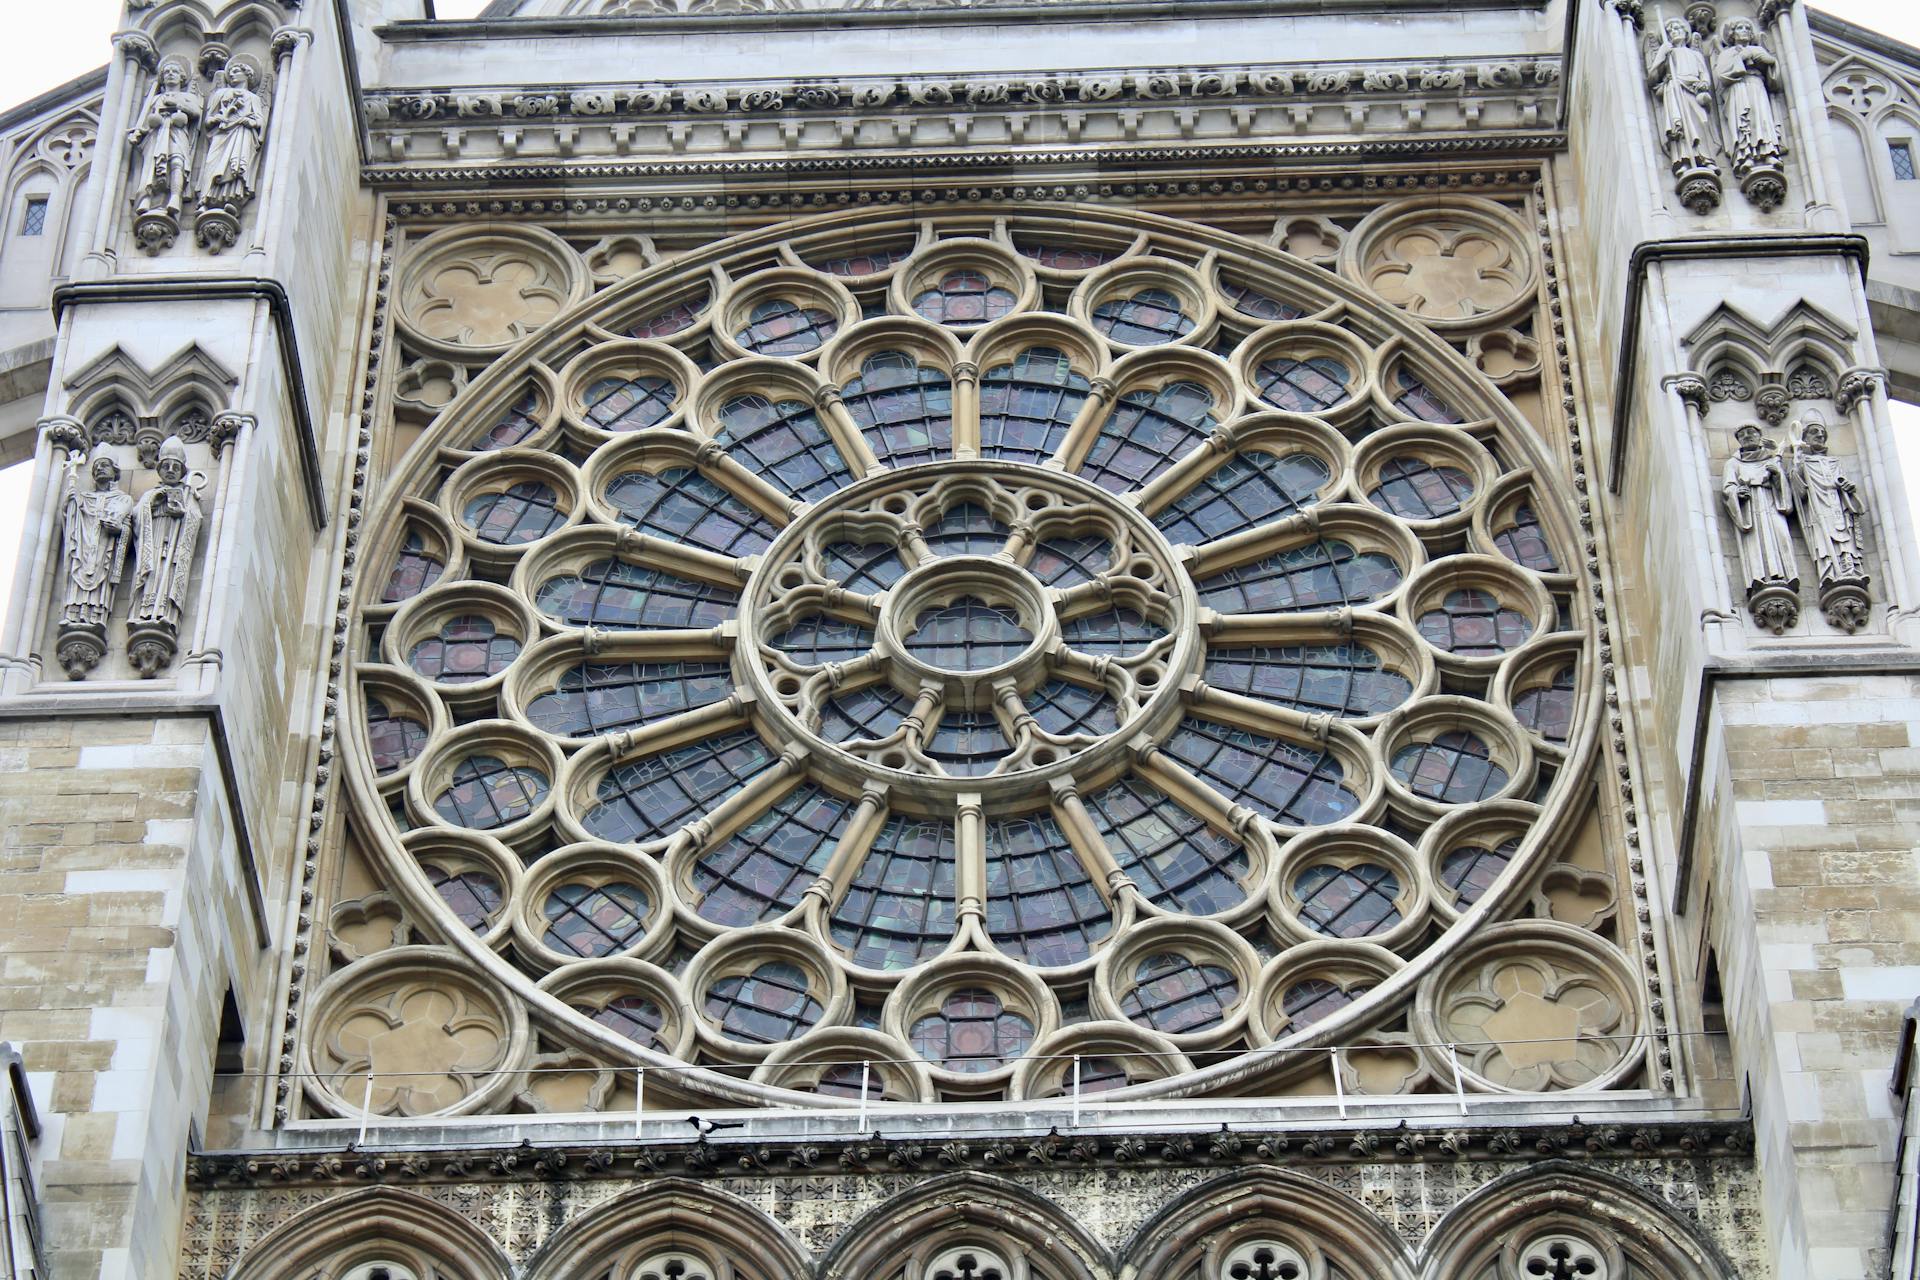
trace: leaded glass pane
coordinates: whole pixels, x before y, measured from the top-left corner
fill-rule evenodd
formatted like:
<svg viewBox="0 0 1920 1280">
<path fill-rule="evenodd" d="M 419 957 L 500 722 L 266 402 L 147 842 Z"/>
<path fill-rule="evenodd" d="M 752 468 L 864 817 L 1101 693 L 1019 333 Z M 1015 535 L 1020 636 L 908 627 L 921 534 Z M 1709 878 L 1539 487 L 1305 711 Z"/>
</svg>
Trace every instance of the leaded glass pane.
<svg viewBox="0 0 1920 1280">
<path fill-rule="evenodd" d="M 1320 492 L 1331 478 L 1331 471 L 1318 456 L 1300 451 L 1282 456 L 1250 449 L 1234 456 L 1152 517 L 1157 527 L 1173 542 L 1197 545 L 1275 521 L 1320 500 Z"/>
<path fill-rule="evenodd" d="M 913 700 L 890 685 L 877 684 L 837 695 L 824 703 L 821 709 L 820 734 L 828 740 L 836 743 L 859 739 L 876 740 L 885 738 L 898 729 L 912 708 Z"/>
<path fill-rule="evenodd" d="M 1395 753 L 1390 765 L 1391 773 L 1415 794 L 1431 800 L 1452 804 L 1470 803 L 1493 796 L 1508 784 L 1510 774 L 1492 760 L 1489 746 L 1477 736 L 1461 729 L 1444 732 L 1430 742 L 1408 744 Z"/>
<path fill-rule="evenodd" d="M 1174 341 L 1193 331 L 1195 320 L 1184 313 L 1178 297 L 1166 289 L 1146 288 L 1127 298 L 1107 299 L 1094 308 L 1091 314 L 1091 321 L 1095 329 L 1117 342 L 1138 346 L 1158 345 Z"/>
<path fill-rule="evenodd" d="M 477 451 L 492 451 L 517 445 L 534 433 L 540 425 L 537 416 L 540 405 L 540 397 L 534 389 L 528 388 L 479 439 L 469 446 Z"/>
<path fill-rule="evenodd" d="M 1111 260 L 1114 256 L 1111 252 L 1092 248 L 1016 240 L 1017 251 L 1042 266 L 1056 270 L 1069 271 L 1087 270 Z"/>
<path fill-rule="evenodd" d="M 1203 676 L 1208 686 L 1312 713 L 1330 713 L 1344 717 L 1362 717 L 1381 714 L 1403 703 L 1413 692 L 1412 680 L 1383 666 L 1380 655 L 1363 644 L 1347 643 L 1315 646 L 1257 646 L 1210 649 Z"/>
<path fill-rule="evenodd" d="M 1521 503 L 1514 510 L 1512 523 L 1494 535 L 1495 547 L 1509 560 L 1526 568 L 1545 573 L 1559 572 L 1559 565 L 1536 514 L 1529 504 Z"/>
<path fill-rule="evenodd" d="M 1200 963 L 1188 957 L 1162 951 L 1140 960 L 1133 975 L 1135 986 L 1120 999 L 1121 1012 L 1132 1022 L 1170 1035 L 1202 1032 L 1223 1022 L 1240 999 L 1240 984 L 1231 971 L 1221 966 Z"/>
<path fill-rule="evenodd" d="M 1200 603 L 1225 613 L 1293 612 L 1330 609 L 1372 601 L 1390 592 L 1401 580 L 1401 570 L 1393 558 L 1378 552 L 1359 552 L 1345 540 L 1327 539 L 1306 544 L 1197 580 Z"/>
<path fill-rule="evenodd" d="M 541 481 L 521 481 L 500 492 L 482 494 L 470 500 L 462 512 L 464 520 L 478 539 L 500 545 L 522 545 L 538 539 L 565 523 L 566 513 L 559 508 L 559 498 L 553 487 Z"/>
<path fill-rule="evenodd" d="M 840 903 L 834 908 L 829 921 L 830 936 L 856 964 L 873 969 L 901 969 L 939 952 L 950 943 L 954 931 L 956 838 L 952 822 L 894 814 L 881 827 Z"/>
<path fill-rule="evenodd" d="M 396 771 L 417 758 L 429 737 L 427 725 L 416 717 L 393 711 L 379 698 L 369 697 L 366 703 L 366 729 L 369 751 L 377 773 L 386 774 Z"/>
<path fill-rule="evenodd" d="M 1112 609 L 1063 623 L 1061 633 L 1067 647 L 1091 656 L 1123 657 L 1134 654 L 1167 635 L 1167 630 L 1131 609 Z"/>
<path fill-rule="evenodd" d="M 822 548 L 822 558 L 826 575 L 851 591 L 867 594 L 883 591 L 905 574 L 906 568 L 897 548 L 887 543 L 859 544 L 836 542 Z"/>
<path fill-rule="evenodd" d="M 812 995 L 805 973 L 797 966 L 787 961 L 767 961 L 749 974 L 722 978 L 710 986 L 703 1003 L 704 1011 L 730 1039 L 751 1043 L 774 1044 L 793 1039 L 811 1027 L 825 1012 L 823 1003 Z"/>
<path fill-rule="evenodd" d="M 1439 877 L 1443 885 L 1453 893 L 1456 905 L 1463 909 L 1477 902 L 1494 884 L 1518 851 L 1519 841 L 1516 836 L 1493 847 L 1481 845 L 1466 845 L 1450 851 L 1443 860 Z"/>
<path fill-rule="evenodd" d="M 566 625 L 643 629 L 707 629 L 733 617 L 737 607 L 737 594 L 724 588 L 619 559 L 608 558 L 590 562 L 575 573 L 559 575 L 542 583 L 535 593 L 535 605 L 542 613 Z"/>
<path fill-rule="evenodd" d="M 1018 1059 L 1033 1042 L 1035 1029 L 1030 1020 L 1004 1007 L 999 997 L 987 989 L 971 988 L 947 994 L 937 1012 L 915 1020 L 908 1033 L 913 1049 L 936 1067 L 968 1074 L 994 1071 Z"/>
<path fill-rule="evenodd" d="M 1433 423 L 1456 424 L 1463 420 L 1453 407 L 1431 390 L 1425 382 L 1402 367 L 1395 370 L 1396 393 L 1393 403 L 1409 416 Z"/>
<path fill-rule="evenodd" d="M 720 429 L 716 437 L 744 466 L 800 498 L 813 501 L 852 482 L 852 472 L 812 407 L 799 400 L 772 401 L 761 395 L 745 395 L 730 400 L 718 411 Z"/>
<path fill-rule="evenodd" d="M 1493 593 L 1477 589 L 1461 589 L 1446 593 L 1439 608 L 1422 613 L 1415 624 L 1421 635 L 1437 648 L 1464 657 L 1498 656 L 1524 643 L 1532 635 L 1533 621 L 1517 610 L 1503 606 Z"/>
<path fill-rule="evenodd" d="M 550 780 L 539 770 L 524 766 L 513 766 L 493 755 L 470 755 L 452 770 L 449 787 L 436 797 L 433 808 L 448 821 L 468 828 L 484 830 L 505 826 L 531 813 L 548 794 Z"/>
<path fill-rule="evenodd" d="M 872 647 L 875 632 L 865 626 L 840 618 L 816 614 L 801 619 L 771 640 L 771 644 L 801 665 L 816 666 L 831 662 L 844 662 L 860 656 Z"/>
<path fill-rule="evenodd" d="M 1229 803 L 1250 805 L 1287 826 L 1314 826 L 1339 821 L 1358 808 L 1359 798 L 1342 784 L 1343 768 L 1331 754 L 1313 750 L 1287 741 L 1189 716 L 1182 720 L 1163 748 L 1170 757 L 1215 788 Z"/>
<path fill-rule="evenodd" d="M 550 892 L 541 910 L 548 925 L 541 941 L 552 950 L 588 958 L 608 955 L 633 945 L 642 936 L 651 905 L 640 886 L 620 880 L 598 885 L 564 883 Z"/>
<path fill-rule="evenodd" d="M 424 677 L 445 684 L 478 682 L 504 670 L 520 652 L 520 642 L 512 636 L 500 635 L 491 619 L 481 615 L 462 615 L 443 624 L 438 634 L 417 643 L 408 654 L 408 665 Z"/>
<path fill-rule="evenodd" d="M 728 664 L 717 661 L 582 663 L 564 669 L 553 690 L 533 698 L 527 708 L 528 720 L 538 728 L 561 736 L 586 737 L 635 728 L 726 699 L 734 689 Z"/>
<path fill-rule="evenodd" d="M 1457 513 L 1474 496 L 1473 478 L 1457 467 L 1433 464 L 1422 458 L 1409 455 L 1390 459 L 1380 467 L 1375 487 L 1368 492 L 1368 499 L 1375 507 L 1407 519 L 1436 519 Z"/>
<path fill-rule="evenodd" d="M 1123 493 L 1147 483 L 1207 438 L 1216 425 L 1213 394 L 1192 381 L 1174 381 L 1156 391 L 1136 390 L 1120 397 L 1080 468 L 1081 475 L 1110 492 Z"/>
<path fill-rule="evenodd" d="M 1299 903 L 1299 913 L 1304 923 L 1317 932 L 1339 938 L 1362 938 L 1386 931 L 1403 919 L 1396 902 L 1403 888 L 1398 878 L 1387 867 L 1363 862 L 1346 868 L 1324 864 L 1307 867 L 1296 876 L 1291 890 Z"/>
<path fill-rule="evenodd" d="M 664 1050 L 669 1046 L 660 1034 L 666 1023 L 665 1013 L 656 1002 L 638 994 L 626 994 L 614 998 L 599 1008 L 577 1005 L 573 1007 L 594 1021 L 644 1048 Z"/>
<path fill-rule="evenodd" d="M 986 509 L 975 503 L 968 502 L 957 505 L 944 513 L 938 523 L 926 530 L 924 535 L 931 553 L 938 556 L 963 555 L 991 556 L 1005 548 L 1010 531 Z"/>
<path fill-rule="evenodd" d="M 498 879 L 486 871 L 472 868 L 455 872 L 434 864 L 423 864 L 422 869 L 429 882 L 454 914 L 470 931 L 481 932 L 488 928 L 504 903 L 504 891 Z"/>
<path fill-rule="evenodd" d="M 1042 968 L 1069 964 L 1085 959 L 1112 928 L 1108 906 L 1051 814 L 1036 814 L 1024 817 L 988 820 L 985 825 L 987 900 L 985 905 L 987 930 L 997 949 Z"/>
<path fill-rule="evenodd" d="M 1306 314 L 1303 310 L 1275 298 L 1231 277 L 1223 275 L 1218 280 L 1218 289 L 1236 310 L 1243 314 L 1265 322 L 1296 319 Z"/>
<path fill-rule="evenodd" d="M 656 375 L 600 378 L 587 388 L 584 397 L 584 417 L 591 425 L 610 432 L 633 431 L 656 425 L 671 416 L 679 393 L 674 383 L 668 378 Z"/>
<path fill-rule="evenodd" d="M 399 603 L 411 598 L 435 583 L 445 570 L 444 562 L 427 551 L 424 538 L 418 530 L 409 528 L 381 596 L 381 603 Z"/>
<path fill-rule="evenodd" d="M 1563 743 L 1569 738 L 1575 705 L 1576 673 L 1572 664 L 1566 664 L 1554 672 L 1548 685 L 1529 688 L 1518 694 L 1513 701 L 1514 717 L 1524 726 L 1550 741 Z"/>
<path fill-rule="evenodd" d="M 1047 681 L 1025 696 L 1025 703 L 1041 729 L 1058 736 L 1087 735 L 1099 736 L 1118 731 L 1118 707 L 1104 691 L 1056 678 Z"/>
<path fill-rule="evenodd" d="M 1121 870 L 1132 878 L 1144 896 L 1156 906 L 1195 915 L 1209 915 L 1239 904 L 1245 897 L 1244 881 L 1251 863 L 1242 844 L 1215 831 L 1147 780 L 1130 776 L 1085 799 L 1087 812 Z"/>
<path fill-rule="evenodd" d="M 703 918 L 719 925 L 741 926 L 778 918 L 796 906 L 804 889 L 818 878 L 845 827 L 852 806 L 811 784 L 802 784 L 732 836 L 698 858 L 691 869 L 691 883 L 700 896 L 696 911 Z"/>
<path fill-rule="evenodd" d="M 1263 401 L 1280 408 L 1304 414 L 1315 414 L 1346 400 L 1353 375 L 1343 362 L 1324 355 L 1298 359 L 1283 356 L 1260 363 L 1254 374 L 1255 391 Z"/>
<path fill-rule="evenodd" d="M 955 776 L 979 776 L 989 773 L 1011 749 L 1000 723 L 990 711 L 948 711 L 938 722 L 923 747 L 925 754 L 935 761 L 945 774 Z"/>
<path fill-rule="evenodd" d="M 1282 1009 L 1288 1020 L 1287 1031 L 1294 1032 L 1309 1027 L 1339 1011 L 1366 991 L 1367 987 L 1344 988 L 1326 979 L 1309 978 L 1293 984 L 1282 994 Z"/>
<path fill-rule="evenodd" d="M 1113 545 L 1104 537 L 1064 537 L 1056 536 L 1039 541 L 1026 566 L 1029 572 L 1044 585 L 1065 589 L 1090 580 L 1113 567 Z"/>
<path fill-rule="evenodd" d="M 845 405 L 882 467 L 897 468 L 952 456 L 952 389 L 948 376 L 937 368 L 918 366 L 910 356 L 899 352 L 884 352 L 865 359 L 860 374 L 842 387 Z"/>
<path fill-rule="evenodd" d="M 596 803 L 584 813 L 583 824 L 591 834 L 615 842 L 641 843 L 667 835 L 689 820 L 709 810 L 772 764 L 775 753 L 749 728 L 619 764 L 601 779 L 596 789 Z"/>
<path fill-rule="evenodd" d="M 831 312 L 819 307 L 805 307 L 789 299 L 777 298 L 758 303 L 750 313 L 747 326 L 736 332 L 735 339 L 741 346 L 756 354 L 774 356 L 799 356 L 815 350 L 838 330 L 838 321 Z"/>
<path fill-rule="evenodd" d="M 633 337 L 646 339 L 667 337 L 691 328 L 705 310 L 709 299 L 703 294 L 699 298 L 671 306 L 636 323 L 629 332 Z"/>
<path fill-rule="evenodd" d="M 981 670 L 1013 660 L 1031 644 L 1033 638 L 1015 610 L 991 604 L 976 597 L 963 596 L 950 603 L 921 611 L 905 641 L 906 649 L 921 662 L 948 670 Z"/>
<path fill-rule="evenodd" d="M 769 520 L 692 468 L 671 468 L 656 474 L 635 470 L 616 476 L 606 490 L 607 501 L 618 512 L 620 521 L 643 533 L 668 541 L 686 543 L 729 556 L 748 556 L 765 550 L 777 532 Z"/>
<path fill-rule="evenodd" d="M 866 251 L 862 253 L 834 258 L 820 264 L 822 270 L 837 276 L 856 278 L 880 273 L 906 259 L 913 251 L 913 245 L 903 245 L 895 248 Z"/>
<path fill-rule="evenodd" d="M 980 325 L 1011 313 L 1018 300 L 1013 292 L 992 282 L 986 274 L 972 269 L 956 269 L 947 273 L 936 286 L 923 291 L 912 299 L 912 308 L 916 314 L 937 323 L 964 326 Z"/>
<path fill-rule="evenodd" d="M 1054 348 L 1036 347 L 1023 352 L 1010 363 L 987 370 L 980 382 L 980 445 L 984 457 L 1014 461 L 1041 462 L 1055 455 L 1090 393 L 1090 380 L 1071 368 L 1069 357 Z"/>
</svg>

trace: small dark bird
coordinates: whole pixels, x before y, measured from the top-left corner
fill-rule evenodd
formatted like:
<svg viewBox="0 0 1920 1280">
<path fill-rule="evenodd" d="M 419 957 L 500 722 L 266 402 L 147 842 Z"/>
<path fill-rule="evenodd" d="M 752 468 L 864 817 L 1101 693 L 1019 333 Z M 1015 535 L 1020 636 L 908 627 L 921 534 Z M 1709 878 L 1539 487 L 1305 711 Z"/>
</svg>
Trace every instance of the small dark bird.
<svg viewBox="0 0 1920 1280">
<path fill-rule="evenodd" d="M 744 1127 L 744 1122 L 715 1122 L 696 1116 L 688 1116 L 686 1122 L 695 1128 L 699 1136 L 703 1139 L 718 1131 Z"/>
</svg>

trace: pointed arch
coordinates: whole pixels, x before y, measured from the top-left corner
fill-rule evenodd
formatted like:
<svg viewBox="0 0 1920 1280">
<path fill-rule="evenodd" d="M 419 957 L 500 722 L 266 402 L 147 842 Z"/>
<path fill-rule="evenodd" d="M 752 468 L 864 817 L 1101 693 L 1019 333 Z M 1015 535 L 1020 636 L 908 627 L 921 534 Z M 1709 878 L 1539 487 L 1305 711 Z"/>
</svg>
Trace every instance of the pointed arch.
<svg viewBox="0 0 1920 1280">
<path fill-rule="evenodd" d="M 560 1231 L 531 1258 L 524 1269 L 525 1280 L 595 1280 L 632 1252 L 634 1265 L 657 1248 L 717 1255 L 734 1267 L 739 1280 L 787 1280 L 812 1274 L 812 1261 L 800 1243 L 780 1224 L 749 1203 L 715 1187 L 677 1178 L 648 1183 L 594 1209 Z"/>
<path fill-rule="evenodd" d="M 252 1246 L 230 1274 L 227 1280 L 307 1280 L 316 1273 L 330 1280 L 368 1262 L 387 1260 L 410 1268 L 420 1280 L 504 1280 L 512 1274 L 512 1264 L 488 1236 L 467 1219 L 435 1201 L 414 1192 L 388 1187 L 374 1187 L 323 1200 L 270 1232 Z"/>
<path fill-rule="evenodd" d="M 1138 1230 L 1123 1252 L 1124 1265 L 1115 1273 L 1123 1280 L 1184 1280 L 1227 1233 L 1249 1238 L 1269 1223 L 1283 1236 L 1304 1238 L 1345 1274 L 1359 1280 L 1402 1280 L 1415 1274 L 1412 1256 L 1381 1222 L 1353 1200 L 1303 1176 L 1273 1167 L 1256 1167 L 1208 1181 L 1166 1204 Z"/>
<path fill-rule="evenodd" d="M 1099 1280 L 1110 1273 L 1110 1253 L 1058 1205 L 1013 1181 L 970 1171 L 933 1180 L 863 1216 L 849 1227 L 821 1262 L 819 1280 L 889 1280 L 910 1252 L 929 1255 L 953 1243 L 987 1244 L 1002 1241 L 1025 1250 L 1048 1266 L 1049 1280 Z"/>
<path fill-rule="evenodd" d="M 1456 1205 L 1430 1232 L 1423 1254 L 1419 1280 L 1456 1280 L 1477 1275 L 1503 1248 L 1520 1247 L 1537 1235 L 1564 1231 L 1600 1244 L 1616 1243 L 1633 1266 L 1634 1280 L 1733 1280 L 1737 1273 L 1715 1245 L 1628 1180 L 1571 1161 L 1555 1160 L 1533 1165 L 1485 1185 Z"/>
</svg>

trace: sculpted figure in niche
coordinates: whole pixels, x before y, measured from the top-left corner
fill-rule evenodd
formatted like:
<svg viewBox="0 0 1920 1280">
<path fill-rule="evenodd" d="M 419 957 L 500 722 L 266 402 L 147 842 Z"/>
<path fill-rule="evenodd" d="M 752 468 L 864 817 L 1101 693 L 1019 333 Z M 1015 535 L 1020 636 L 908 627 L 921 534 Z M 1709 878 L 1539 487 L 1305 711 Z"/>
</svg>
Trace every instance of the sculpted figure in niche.
<svg viewBox="0 0 1920 1280">
<path fill-rule="evenodd" d="M 254 88 L 257 78 L 253 68 L 242 61 L 230 62 L 220 74 L 221 85 L 207 99 L 206 120 L 209 142 L 200 204 L 217 205 L 235 213 L 253 198 L 256 190 L 255 174 L 266 124 L 266 105 Z"/>
<path fill-rule="evenodd" d="M 140 108 L 127 138 L 134 148 L 133 204 L 136 216 L 136 234 L 150 252 L 171 244 L 189 188 L 197 128 L 203 112 L 203 100 L 191 89 L 185 65 L 170 58 L 160 66 L 158 82 Z"/>
<path fill-rule="evenodd" d="M 1764 210 L 1777 206 L 1785 196 L 1785 179 L 1780 164 L 1784 149 L 1782 132 L 1774 111 L 1772 95 L 1779 86 L 1776 58 L 1761 44 L 1755 25 L 1747 18 L 1735 18 L 1723 26 L 1720 47 L 1714 58 L 1714 75 L 1720 97 L 1723 141 L 1746 196 Z"/>
<path fill-rule="evenodd" d="M 61 530 L 65 578 L 56 655 L 71 679 L 81 679 L 100 661 L 105 651 L 105 628 L 113 607 L 113 597 L 122 577 L 131 527 L 133 499 L 119 487 L 120 471 L 106 444 L 96 446 L 89 459 L 75 453 L 67 460 L 63 492 Z M 90 477 L 91 487 L 82 487 L 80 476 L 83 464 Z"/>
<path fill-rule="evenodd" d="M 1720 146 L 1714 115 L 1713 74 L 1691 28 L 1680 18 L 1669 18 L 1647 42 L 1646 77 L 1654 99 L 1656 124 L 1681 200 L 1696 213 L 1708 213 L 1720 203 L 1717 156 Z"/>
<path fill-rule="evenodd" d="M 189 486 L 186 448 L 178 436 L 169 436 L 160 446 L 157 464 L 158 483 L 140 501 L 133 513 L 137 550 L 133 603 L 128 622 L 130 659 L 143 677 L 152 677 L 173 658 L 189 587 L 194 551 L 203 517 L 198 498 Z"/>
<path fill-rule="evenodd" d="M 1823 610 L 1831 624 L 1851 632 L 1865 623 L 1868 610 L 1866 570 L 1859 519 L 1866 507 L 1853 481 L 1841 472 L 1838 461 L 1828 452 L 1828 428 L 1817 415 L 1811 415 L 1796 427 L 1797 438 L 1787 460 L 1802 535 L 1817 571 Z"/>
<path fill-rule="evenodd" d="M 1798 580 L 1787 517 L 1794 504 L 1791 485 L 1778 453 L 1756 423 L 1746 423 L 1735 432 L 1739 452 L 1727 462 L 1723 475 L 1723 499 L 1735 529 L 1748 607 L 1756 620 L 1778 635 L 1798 620 Z"/>
</svg>

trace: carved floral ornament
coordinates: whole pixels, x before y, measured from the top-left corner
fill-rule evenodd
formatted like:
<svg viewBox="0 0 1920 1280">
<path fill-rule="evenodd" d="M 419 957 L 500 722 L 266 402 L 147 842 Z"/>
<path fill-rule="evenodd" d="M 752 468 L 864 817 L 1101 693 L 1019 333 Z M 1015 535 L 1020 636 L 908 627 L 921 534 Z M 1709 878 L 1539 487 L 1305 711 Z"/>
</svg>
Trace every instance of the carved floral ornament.
<svg viewBox="0 0 1920 1280">
<path fill-rule="evenodd" d="M 1579 869 L 1580 893 L 1543 834 L 1586 793 L 1595 694 L 1563 499 L 1515 414 L 1420 324 L 1296 258 L 1196 226 L 1082 209 L 981 218 L 827 217 L 730 240 L 636 275 L 550 322 L 461 390 L 402 470 L 367 550 L 348 703 L 351 818 L 413 935 L 531 1018 L 539 1036 L 519 1041 L 493 1015 L 505 1057 L 482 1073 L 531 1107 L 632 1105 L 609 1064 L 662 1066 L 669 1097 L 846 1099 L 865 1083 L 876 1099 L 1060 1095 L 1078 1055 L 1082 1091 L 1200 1092 L 1225 1079 L 1311 1087 L 1326 1060 L 1235 1048 L 1344 1042 L 1343 1088 L 1391 1090 L 1452 1078 L 1448 1056 L 1403 1020 L 1417 991 L 1459 1040 L 1529 1042 L 1530 1070 L 1471 1066 L 1475 1088 L 1589 1088 L 1636 1072 L 1646 1049 L 1629 961 L 1610 944 L 1612 869 Z M 444 1040 L 465 1013 L 342 993 L 387 957 L 340 902 L 329 915 L 338 972 L 316 995 L 307 1029 L 422 1016 Z M 1434 966 L 1483 917 L 1525 938 L 1556 925 L 1552 972 Z M 307 1086 L 321 1111 L 356 1112 L 366 1065 L 335 1035 Z M 409 286 L 462 259 L 451 233 L 402 268 L 402 316 Z M 1475 248 L 1464 271 L 1509 290 L 1531 270 Z M 502 1095 L 477 1085 L 442 1110 L 486 1109 Z M 375 1089 L 376 1110 L 417 1110 Z"/>
</svg>

